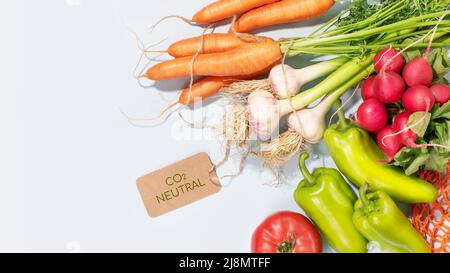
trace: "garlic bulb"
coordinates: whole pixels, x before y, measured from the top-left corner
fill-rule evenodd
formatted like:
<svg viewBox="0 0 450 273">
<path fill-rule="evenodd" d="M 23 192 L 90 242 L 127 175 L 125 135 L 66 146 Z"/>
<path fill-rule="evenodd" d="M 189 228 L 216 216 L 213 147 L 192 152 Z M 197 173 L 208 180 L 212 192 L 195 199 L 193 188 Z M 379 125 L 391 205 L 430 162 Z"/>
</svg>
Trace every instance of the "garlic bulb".
<svg viewBox="0 0 450 273">
<path fill-rule="evenodd" d="M 279 98 L 283 99 L 291 97 L 298 93 L 303 83 L 298 76 L 298 71 L 290 66 L 286 65 L 278 65 L 271 69 L 269 79 L 270 83 L 274 92 Z"/>
<path fill-rule="evenodd" d="M 326 127 L 324 116 L 319 116 L 315 108 L 311 109 L 305 109 L 291 114 L 288 119 L 289 128 L 295 131 L 304 138 L 305 141 L 312 144 L 317 144 L 322 140 Z"/>
<path fill-rule="evenodd" d="M 273 94 L 267 91 L 258 90 L 250 94 L 248 98 L 248 104 L 250 127 L 257 136 L 263 140 L 266 140 L 270 138 L 272 134 L 279 125 L 280 116 L 278 100 L 274 96 Z"/>
<path fill-rule="evenodd" d="M 326 123 L 325 118 L 327 113 L 330 109 L 338 97 L 339 94 L 333 94 L 324 98 L 318 105 L 313 108 L 309 109 L 303 109 L 299 111 L 292 113 L 288 118 L 288 125 L 290 129 L 295 131 L 305 139 L 308 143 L 315 144 L 319 143 L 323 138 L 324 133 L 326 129 Z"/>
</svg>

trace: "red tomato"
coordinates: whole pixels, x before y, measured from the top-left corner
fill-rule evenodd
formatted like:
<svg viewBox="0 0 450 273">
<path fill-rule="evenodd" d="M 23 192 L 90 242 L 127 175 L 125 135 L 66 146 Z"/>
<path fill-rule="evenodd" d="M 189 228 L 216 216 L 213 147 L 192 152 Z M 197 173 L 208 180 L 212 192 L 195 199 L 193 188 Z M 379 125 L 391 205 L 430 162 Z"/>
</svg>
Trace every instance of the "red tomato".
<svg viewBox="0 0 450 273">
<path fill-rule="evenodd" d="M 318 232 L 311 222 L 304 216 L 298 213 L 286 211 L 283 211 L 272 215 L 265 220 L 255 231 L 252 238 L 252 253 L 322 253 L 322 243 L 321 238 Z"/>
</svg>

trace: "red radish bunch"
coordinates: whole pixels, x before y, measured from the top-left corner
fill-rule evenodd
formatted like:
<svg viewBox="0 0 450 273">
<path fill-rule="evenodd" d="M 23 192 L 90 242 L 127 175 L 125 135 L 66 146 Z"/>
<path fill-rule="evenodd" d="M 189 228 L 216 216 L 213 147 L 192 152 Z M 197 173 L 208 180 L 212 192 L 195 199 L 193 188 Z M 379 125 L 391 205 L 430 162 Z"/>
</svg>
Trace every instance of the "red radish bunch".
<svg viewBox="0 0 450 273">
<path fill-rule="evenodd" d="M 358 119 L 357 123 L 366 130 L 373 133 L 379 133 L 388 124 L 388 112 L 384 104 L 395 103 L 401 100 L 406 86 L 402 78 L 398 73 L 402 71 L 405 64 L 405 60 L 401 54 L 396 50 L 390 47 L 388 47 L 377 54 L 375 58 L 374 65 L 378 74 L 367 79 L 362 87 L 362 96 L 365 101 L 359 108 L 357 115 Z"/>
<path fill-rule="evenodd" d="M 443 84 L 432 85 L 434 75 L 432 67 L 427 59 L 429 52 L 429 48 L 424 56 L 412 60 L 406 63 L 402 53 L 394 49 L 389 46 L 379 52 L 376 56 L 374 63 L 377 74 L 368 78 L 362 86 L 362 95 L 364 102 L 358 109 L 356 123 L 369 132 L 377 134 L 377 142 L 379 146 L 387 156 L 388 161 L 392 161 L 395 155 L 405 146 L 415 148 L 427 146 L 432 146 L 431 144 L 421 145 L 416 144 L 418 137 L 411 129 L 410 119 L 411 115 L 417 112 L 430 112 L 435 104 L 443 105 L 450 100 L 450 86 Z M 394 117 L 393 124 L 389 124 L 389 115 L 385 104 L 397 104 L 403 112 Z"/>
</svg>

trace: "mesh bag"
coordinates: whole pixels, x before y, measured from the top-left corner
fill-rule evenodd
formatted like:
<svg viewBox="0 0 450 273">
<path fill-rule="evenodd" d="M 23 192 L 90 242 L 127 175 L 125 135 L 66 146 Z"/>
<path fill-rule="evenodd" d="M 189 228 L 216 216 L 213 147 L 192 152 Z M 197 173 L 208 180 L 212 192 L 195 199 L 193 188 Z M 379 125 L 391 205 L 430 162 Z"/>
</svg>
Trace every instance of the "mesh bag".
<svg viewBox="0 0 450 273">
<path fill-rule="evenodd" d="M 450 253 L 450 244 L 449 240 L 450 232 L 450 182 L 450 161 L 447 168 L 446 175 L 430 171 L 424 171 L 420 174 L 420 178 L 430 182 L 438 189 L 439 193 L 437 200 L 433 203 L 429 204 L 415 204 L 412 208 L 412 222 L 414 226 L 426 239 L 434 253 Z"/>
</svg>

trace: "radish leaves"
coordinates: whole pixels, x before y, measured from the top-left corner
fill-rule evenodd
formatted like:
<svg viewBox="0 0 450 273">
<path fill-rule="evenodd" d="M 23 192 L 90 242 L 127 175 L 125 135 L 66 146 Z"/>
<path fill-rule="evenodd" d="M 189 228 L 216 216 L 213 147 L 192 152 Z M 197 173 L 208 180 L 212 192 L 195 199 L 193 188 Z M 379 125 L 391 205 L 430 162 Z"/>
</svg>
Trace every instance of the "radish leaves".
<svg viewBox="0 0 450 273">
<path fill-rule="evenodd" d="M 431 114 L 427 112 L 416 112 L 411 115 L 408 122 L 411 129 L 417 136 L 421 138 L 424 137 L 428 127 L 431 120 Z"/>
<path fill-rule="evenodd" d="M 450 152 L 448 149 L 433 147 L 415 149 L 410 147 L 406 147 L 396 154 L 392 165 L 401 167 L 407 175 L 412 175 L 423 169 L 436 171 L 439 172 L 445 172 L 447 165 L 450 160 Z M 423 121 L 413 128 L 414 132 L 419 135 L 418 143 L 426 143 L 450 146 L 450 101 L 443 106 L 434 108 L 430 116 L 423 118 L 423 112 L 416 113 L 416 116 L 411 116 L 409 123 L 414 124 L 423 119 Z M 425 128 L 425 132 L 423 132 L 424 126 Z"/>
</svg>

